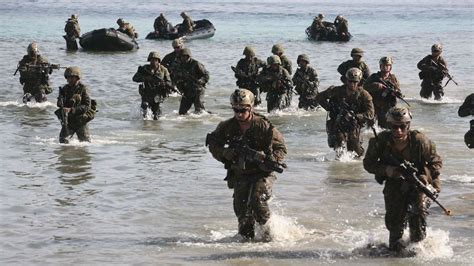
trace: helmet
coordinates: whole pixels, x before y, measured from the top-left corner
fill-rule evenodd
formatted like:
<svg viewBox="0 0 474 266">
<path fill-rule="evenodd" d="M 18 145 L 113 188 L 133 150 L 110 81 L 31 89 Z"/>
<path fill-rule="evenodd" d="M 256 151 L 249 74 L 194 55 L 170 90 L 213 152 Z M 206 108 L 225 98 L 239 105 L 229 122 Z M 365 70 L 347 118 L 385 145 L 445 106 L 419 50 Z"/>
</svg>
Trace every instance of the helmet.
<svg viewBox="0 0 474 266">
<path fill-rule="evenodd" d="M 33 42 L 29 44 L 27 49 L 27 53 L 30 54 L 35 55 L 39 53 L 39 51 L 38 46 L 36 42 Z"/>
<path fill-rule="evenodd" d="M 150 52 L 148 56 L 147 61 L 151 61 L 151 59 L 155 58 L 160 60 L 161 62 L 160 54 L 158 52 L 154 51 Z"/>
<path fill-rule="evenodd" d="M 121 25 L 125 24 L 125 20 L 124 22 L 123 18 L 119 18 L 116 22 L 117 24 L 121 26 Z"/>
<path fill-rule="evenodd" d="M 250 90 L 244 89 L 237 89 L 231 94 L 230 98 L 230 102 L 232 106 L 239 105 L 246 105 L 253 106 L 254 104 L 254 100 L 255 96 L 254 95 Z"/>
<path fill-rule="evenodd" d="M 276 55 L 273 55 L 267 58 L 267 63 L 268 65 L 277 64 L 281 65 L 281 61 L 280 57 Z"/>
<path fill-rule="evenodd" d="M 442 52 L 443 50 L 443 48 L 441 44 L 433 44 L 431 48 L 431 51 L 434 52 Z"/>
<path fill-rule="evenodd" d="M 248 46 L 247 46 L 244 48 L 243 55 L 254 57 L 252 56 L 255 56 L 255 52 L 253 48 L 254 47 Z"/>
<path fill-rule="evenodd" d="M 351 68 L 346 72 L 345 76 L 348 81 L 360 81 L 362 78 L 362 71 L 360 69 L 356 68 Z"/>
<path fill-rule="evenodd" d="M 299 55 L 297 59 L 297 63 L 301 60 L 303 60 L 307 62 L 309 65 L 310 61 L 308 55 L 304 54 L 300 54 L 302 55 Z"/>
<path fill-rule="evenodd" d="M 319 15 L 318 13 L 318 18 L 323 19 L 325 17 L 324 14 L 320 13 Z"/>
<path fill-rule="evenodd" d="M 401 106 L 394 106 L 387 111 L 386 118 L 388 123 L 410 123 L 412 118 L 412 115 L 408 108 Z"/>
<path fill-rule="evenodd" d="M 342 20 L 343 18 L 343 16 L 341 15 L 336 15 L 338 16 L 334 19 L 337 20 Z"/>
<path fill-rule="evenodd" d="M 180 15 L 183 17 L 183 16 L 187 16 L 187 13 L 183 11 L 183 13 L 182 11 Z"/>
<path fill-rule="evenodd" d="M 191 51 L 187 48 L 185 48 L 181 50 L 180 55 L 181 56 L 187 56 L 191 57 Z"/>
<path fill-rule="evenodd" d="M 273 54 L 284 53 L 284 49 L 282 45 L 280 44 L 276 44 L 274 45 L 273 46 L 271 51 Z"/>
<path fill-rule="evenodd" d="M 175 48 L 181 48 L 183 45 L 183 40 L 180 38 L 176 38 L 178 39 L 174 39 L 172 42 L 172 47 Z"/>
<path fill-rule="evenodd" d="M 72 14 L 71 17 L 71 19 L 77 20 L 78 19 L 78 15 L 76 14 Z"/>
<path fill-rule="evenodd" d="M 67 67 L 64 73 L 64 77 L 66 78 L 74 76 L 78 77 L 80 80 L 81 76 L 81 72 L 80 68 L 76 66 L 71 66 L 73 67 Z"/>
<path fill-rule="evenodd" d="M 382 57 L 379 61 L 379 65 L 393 65 L 393 61 L 392 57 L 388 56 L 386 56 Z"/>
<path fill-rule="evenodd" d="M 364 53 L 362 49 L 358 48 L 353 48 L 351 52 L 351 56 L 355 55 L 358 56 L 363 56 Z"/>
</svg>

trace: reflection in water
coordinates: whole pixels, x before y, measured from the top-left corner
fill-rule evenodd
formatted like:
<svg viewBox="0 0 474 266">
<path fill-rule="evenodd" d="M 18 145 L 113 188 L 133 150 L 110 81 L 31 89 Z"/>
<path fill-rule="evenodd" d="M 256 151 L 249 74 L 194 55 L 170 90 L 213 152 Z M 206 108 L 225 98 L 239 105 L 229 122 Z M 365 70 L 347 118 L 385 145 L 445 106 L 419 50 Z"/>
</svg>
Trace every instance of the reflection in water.
<svg viewBox="0 0 474 266">
<path fill-rule="evenodd" d="M 88 147 L 77 147 L 73 146 L 61 145 L 54 151 L 58 156 L 58 161 L 55 166 L 56 168 L 61 174 L 59 177 L 62 185 L 76 185 L 81 184 L 94 177 L 91 171 L 91 162 L 90 164 L 91 157 L 88 151 Z"/>
</svg>

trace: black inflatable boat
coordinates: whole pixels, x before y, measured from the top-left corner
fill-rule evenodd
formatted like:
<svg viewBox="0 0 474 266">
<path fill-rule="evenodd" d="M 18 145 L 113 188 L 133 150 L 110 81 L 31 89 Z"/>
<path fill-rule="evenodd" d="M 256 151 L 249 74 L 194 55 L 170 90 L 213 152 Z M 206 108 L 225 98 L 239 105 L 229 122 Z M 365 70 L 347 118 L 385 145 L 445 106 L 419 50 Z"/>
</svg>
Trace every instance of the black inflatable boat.
<svg viewBox="0 0 474 266">
<path fill-rule="evenodd" d="M 305 32 L 306 32 L 308 39 L 314 41 L 320 41 L 341 42 L 348 42 L 352 37 L 353 36 L 349 33 L 348 35 L 342 36 L 337 34 L 336 28 L 333 23 L 325 23 L 326 31 L 326 32 L 319 31 L 313 32 L 311 30 L 311 26 L 307 27 Z"/>
<path fill-rule="evenodd" d="M 84 50 L 109 51 L 129 51 L 138 49 L 138 43 L 133 39 L 127 35 L 112 28 L 102 28 L 104 29 L 99 29 L 88 32 L 82 35 L 79 42 Z"/>
</svg>

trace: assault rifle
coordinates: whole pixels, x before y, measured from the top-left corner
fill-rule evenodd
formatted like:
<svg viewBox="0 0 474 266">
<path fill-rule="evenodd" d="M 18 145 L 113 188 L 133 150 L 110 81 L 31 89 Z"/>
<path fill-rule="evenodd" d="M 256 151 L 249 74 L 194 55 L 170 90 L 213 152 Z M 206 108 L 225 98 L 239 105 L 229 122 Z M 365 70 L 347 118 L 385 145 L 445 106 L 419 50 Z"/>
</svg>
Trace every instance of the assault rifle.
<svg viewBox="0 0 474 266">
<path fill-rule="evenodd" d="M 141 70 L 147 75 L 151 77 L 153 81 L 151 82 L 145 82 L 149 84 L 149 86 L 155 89 L 158 89 L 159 91 L 159 87 L 164 87 L 166 90 L 166 94 L 170 93 L 171 92 L 176 92 L 181 95 L 182 95 L 174 86 L 170 84 L 171 82 L 168 84 L 164 81 L 164 79 L 159 77 L 155 75 L 151 72 L 147 70 L 143 67 L 141 67 Z"/>
<path fill-rule="evenodd" d="M 240 138 L 236 138 L 225 143 L 219 140 L 211 134 L 207 134 L 206 141 L 206 147 L 212 142 L 222 145 L 227 148 L 231 148 L 237 153 L 238 157 L 238 162 L 239 168 L 245 170 L 246 168 L 246 163 L 255 163 L 259 165 L 263 165 L 270 170 L 282 173 L 287 167 L 285 163 L 281 163 L 265 158 L 261 161 L 261 153 L 254 149 L 250 148 L 246 142 Z"/>
<path fill-rule="evenodd" d="M 232 71 L 236 74 L 246 79 L 248 79 L 252 81 L 256 82 L 254 78 L 244 72 L 244 71 L 233 66 L 231 66 Z"/>
<path fill-rule="evenodd" d="M 411 107 L 409 103 L 404 99 L 404 95 L 398 90 L 396 90 L 394 84 L 391 82 L 387 80 L 386 81 L 381 79 L 379 79 L 379 82 L 383 84 L 385 87 L 384 91 L 382 93 L 382 97 L 386 97 L 389 95 L 391 95 L 401 100 L 405 103 L 410 107 Z"/>
<path fill-rule="evenodd" d="M 61 68 L 65 68 L 67 67 L 62 67 L 58 64 L 42 63 L 38 64 L 25 64 L 27 70 L 30 69 L 36 69 L 40 71 L 41 73 L 50 74 L 56 69 L 57 70 Z M 16 75 L 16 72 L 15 73 Z"/>
<path fill-rule="evenodd" d="M 301 76 L 297 75 L 299 76 L 294 76 L 295 80 L 303 84 L 308 88 L 311 89 L 311 90 L 316 88 L 317 86 L 318 85 L 311 84 L 309 80 L 303 79 Z M 297 93 L 295 92 L 295 94 L 299 94 Z M 317 82 L 316 80 L 315 82 Z"/>
<path fill-rule="evenodd" d="M 337 104 L 333 99 L 329 101 L 329 111 L 332 115 L 332 119 L 335 119 L 336 124 L 340 131 L 345 132 L 349 131 L 357 127 L 358 122 L 356 115 L 347 103 L 344 98 Z"/>
<path fill-rule="evenodd" d="M 389 163 L 398 166 L 401 170 L 402 179 L 406 181 L 415 185 L 416 189 L 423 193 L 434 202 L 439 205 L 446 215 L 451 216 L 451 210 L 447 209 L 437 200 L 438 194 L 436 190 L 431 184 L 425 185 L 418 177 L 418 170 L 413 164 L 406 160 L 402 162 L 398 161 L 395 157 L 391 156 L 387 159 L 389 159 Z"/>
<path fill-rule="evenodd" d="M 63 96 L 59 95 L 58 100 L 59 109 L 55 112 L 61 123 L 62 128 L 66 131 L 66 134 L 68 131 L 68 113 L 65 112 L 64 107 L 65 96 Z M 60 92 L 61 91 L 61 87 L 59 87 Z"/>
<path fill-rule="evenodd" d="M 438 63 L 431 59 L 431 63 L 436 67 L 442 71 L 446 76 L 448 79 L 448 80 L 443 87 L 443 88 L 447 86 L 450 81 L 453 81 L 456 86 L 458 86 L 458 83 L 452 78 L 454 77 L 450 75 L 448 70 L 446 66 L 441 63 Z"/>
</svg>

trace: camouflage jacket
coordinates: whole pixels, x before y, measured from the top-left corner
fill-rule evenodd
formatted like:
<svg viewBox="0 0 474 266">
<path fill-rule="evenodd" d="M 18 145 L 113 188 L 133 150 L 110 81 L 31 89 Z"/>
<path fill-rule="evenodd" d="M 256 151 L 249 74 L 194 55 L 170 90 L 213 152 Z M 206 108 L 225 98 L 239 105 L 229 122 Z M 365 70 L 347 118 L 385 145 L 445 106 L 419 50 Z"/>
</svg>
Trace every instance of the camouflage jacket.
<svg viewBox="0 0 474 266">
<path fill-rule="evenodd" d="M 286 69 L 291 76 L 292 73 L 292 63 L 290 59 L 285 55 L 281 55 L 280 57 L 279 55 L 281 62 L 281 66 L 285 69 Z"/>
<path fill-rule="evenodd" d="M 158 95 L 166 96 L 170 93 L 170 89 L 172 85 L 170 76 L 167 68 L 162 65 L 159 66 L 158 70 L 154 71 L 150 64 L 138 67 L 137 71 L 133 77 L 132 80 L 136 82 L 143 82 L 145 86 L 145 94 L 154 95 Z"/>
<path fill-rule="evenodd" d="M 188 16 L 184 18 L 182 23 L 181 24 L 181 31 L 187 33 L 192 32 L 194 29 L 194 23 L 192 19 Z"/>
<path fill-rule="evenodd" d="M 385 175 L 386 167 L 390 165 L 395 166 L 390 163 L 389 157 L 391 156 L 395 157 L 398 161 L 408 160 L 414 164 L 420 174 L 426 175 L 431 183 L 436 188 L 440 188 L 440 182 L 439 178 L 442 165 L 441 157 L 437 154 L 435 144 L 422 133 L 415 130 L 410 130 L 408 136 L 408 149 L 405 149 L 406 152 L 399 153 L 392 148 L 393 142 L 390 131 L 384 131 L 379 133 L 377 137 L 370 139 L 367 151 L 363 163 L 364 168 L 370 173 L 374 174 L 377 181 L 381 183 L 385 180 L 394 181 Z"/>
<path fill-rule="evenodd" d="M 308 95 L 313 94 L 318 92 L 319 81 L 317 72 L 314 68 L 308 65 L 305 69 L 299 68 L 296 71 L 292 79 L 296 92 L 301 95 Z"/>
<path fill-rule="evenodd" d="M 227 161 L 223 156 L 224 144 L 228 144 L 234 140 L 237 139 L 244 141 L 249 147 L 258 151 L 263 151 L 269 159 L 273 161 L 282 162 L 287 152 L 283 136 L 265 117 L 253 112 L 252 124 L 250 128 L 242 135 L 238 121 L 234 118 L 229 119 L 218 124 L 217 128 L 210 134 L 218 141 L 213 141 L 209 142 L 209 149 L 213 157 L 222 163 L 226 164 L 226 168 L 234 174 L 241 175 L 249 174 L 265 176 L 269 174 L 263 171 L 254 163 L 246 163 L 246 169 L 241 169 L 238 167 L 236 162 Z"/>
<path fill-rule="evenodd" d="M 138 38 L 138 32 L 137 34 L 133 26 L 128 23 L 126 23 L 124 27 L 120 27 L 116 30 L 123 33 L 127 35 L 131 38 L 133 39 Z"/>
<path fill-rule="evenodd" d="M 67 36 L 70 37 L 79 38 L 80 36 L 80 27 L 78 21 L 74 19 L 68 19 L 68 20 L 66 23 L 64 30 L 65 31 Z"/>
<path fill-rule="evenodd" d="M 256 86 L 256 79 L 260 69 L 266 66 L 265 62 L 255 57 L 250 60 L 245 59 L 247 58 L 243 58 L 239 60 L 236 66 L 237 69 L 243 72 L 244 76 L 238 73 L 235 73 L 235 77 L 237 78 L 236 85 L 241 88 L 252 88 Z"/>
<path fill-rule="evenodd" d="M 185 87 L 190 88 L 204 88 L 209 80 L 209 72 L 205 69 L 204 65 L 197 61 L 191 58 L 189 61 L 184 63 L 180 62 L 173 71 L 173 80 L 178 84 L 184 84 Z"/>
<path fill-rule="evenodd" d="M 161 62 L 161 65 L 165 66 L 168 70 L 170 74 L 171 74 L 178 64 L 177 59 L 177 55 L 176 51 L 174 51 L 170 53 L 166 55 L 165 55 Z"/>
<path fill-rule="evenodd" d="M 26 86 L 36 86 L 44 84 L 48 84 L 49 80 L 49 70 L 44 69 L 36 67 L 28 67 L 31 66 L 37 66 L 43 64 L 47 64 L 49 63 L 47 58 L 39 55 L 33 58 L 26 54 L 20 61 L 18 66 L 20 74 L 20 83 Z"/>
<path fill-rule="evenodd" d="M 263 69 L 261 73 L 258 75 L 257 79 L 262 91 L 267 93 L 278 94 L 291 93 L 290 89 L 292 89 L 293 84 L 290 75 L 287 70 L 280 66 L 278 70 L 274 71 L 271 67 L 270 65 Z"/>
<path fill-rule="evenodd" d="M 394 103 L 391 105 L 395 105 L 396 101 L 395 95 L 391 97 L 393 98 L 387 100 L 383 95 L 385 89 L 379 89 L 377 83 L 380 83 L 382 81 L 390 83 L 393 85 L 395 90 L 400 91 L 400 85 L 398 81 L 398 80 L 394 74 L 390 73 L 387 79 L 382 79 L 382 74 L 379 70 L 379 72 L 373 74 L 365 81 L 363 86 L 365 90 L 366 90 L 370 93 L 373 98 L 373 102 L 382 103 L 390 101 L 390 102 Z"/>
<path fill-rule="evenodd" d="M 77 117 L 82 115 L 86 113 L 91 107 L 91 100 L 89 91 L 88 87 L 80 82 L 75 86 L 71 86 L 67 84 L 62 87 L 60 87 L 59 92 L 57 106 L 61 108 L 61 98 L 63 101 L 64 107 L 71 108 L 71 110 L 69 113 L 69 119 L 71 119 L 71 115 L 73 117 Z"/>
<path fill-rule="evenodd" d="M 337 69 L 338 73 L 340 73 L 341 76 L 345 77 L 346 72 L 351 68 L 357 68 L 361 70 L 363 75 L 362 76 L 362 84 L 370 75 L 370 71 L 368 66 L 365 62 L 361 61 L 358 63 L 357 63 L 353 60 L 349 60 L 340 64 Z"/>
<path fill-rule="evenodd" d="M 442 56 L 439 56 L 438 59 L 433 58 L 432 55 L 428 55 L 422 59 L 417 65 L 417 69 L 421 70 L 420 74 L 419 74 L 421 79 L 436 80 L 441 80 L 446 76 L 447 68 L 447 64 Z"/>
<path fill-rule="evenodd" d="M 154 29 L 158 31 L 163 30 L 161 29 L 166 29 L 168 26 L 168 21 L 163 16 L 159 16 L 155 19 L 154 24 Z"/>
<path fill-rule="evenodd" d="M 374 119 L 374 107 L 371 95 L 365 90 L 361 87 L 358 87 L 356 92 L 347 97 L 346 86 L 344 85 L 335 87 L 334 86 L 330 87 L 326 90 L 319 93 L 316 98 L 317 102 L 327 111 L 329 112 L 329 117 L 334 120 L 339 114 L 340 108 L 335 108 L 345 102 L 354 113 L 357 119 L 359 124 L 363 124 Z"/>
<path fill-rule="evenodd" d="M 348 32 L 348 21 L 346 19 L 342 18 L 341 20 L 334 21 L 334 24 L 337 30 L 337 32 L 339 35 L 342 34 L 347 34 Z"/>
</svg>

